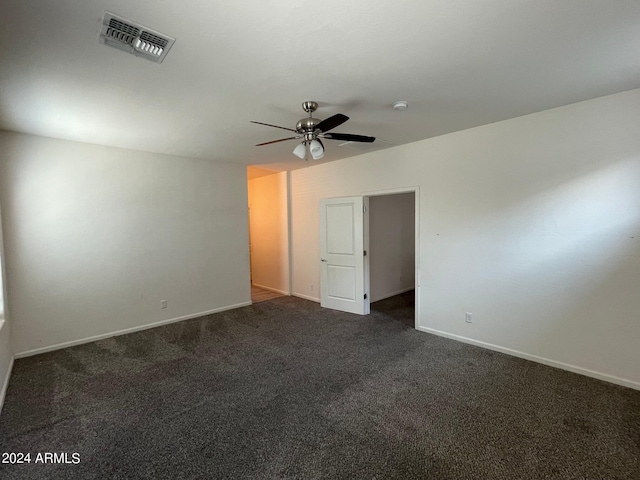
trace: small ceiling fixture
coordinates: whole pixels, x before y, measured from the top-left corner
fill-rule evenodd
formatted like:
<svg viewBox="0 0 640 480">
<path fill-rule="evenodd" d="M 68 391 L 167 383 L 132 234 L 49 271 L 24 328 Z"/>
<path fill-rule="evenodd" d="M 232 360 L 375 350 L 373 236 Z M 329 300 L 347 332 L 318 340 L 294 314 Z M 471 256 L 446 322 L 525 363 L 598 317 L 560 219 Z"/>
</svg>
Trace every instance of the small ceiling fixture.
<svg viewBox="0 0 640 480">
<path fill-rule="evenodd" d="M 397 111 L 403 111 L 407 109 L 408 107 L 408 102 L 406 101 L 397 101 L 393 103 L 393 109 Z"/>
<path fill-rule="evenodd" d="M 295 129 L 273 125 L 254 121 L 250 121 L 253 123 L 272 127 L 290 131 L 298 135 L 277 140 L 257 144 L 256 146 L 261 146 L 294 139 L 303 139 L 303 141 L 294 148 L 293 154 L 302 159 L 306 158 L 307 145 L 312 158 L 316 160 L 323 158 L 325 149 L 321 139 L 325 139 L 338 140 L 350 142 L 365 142 L 370 143 L 375 141 L 375 137 L 359 135 L 327 132 L 350 119 L 345 115 L 338 113 L 324 120 L 317 119 L 312 117 L 313 112 L 318 108 L 317 102 L 311 101 L 302 102 L 302 107 L 305 112 L 309 113 L 309 117 L 301 119 L 297 123 Z"/>
</svg>

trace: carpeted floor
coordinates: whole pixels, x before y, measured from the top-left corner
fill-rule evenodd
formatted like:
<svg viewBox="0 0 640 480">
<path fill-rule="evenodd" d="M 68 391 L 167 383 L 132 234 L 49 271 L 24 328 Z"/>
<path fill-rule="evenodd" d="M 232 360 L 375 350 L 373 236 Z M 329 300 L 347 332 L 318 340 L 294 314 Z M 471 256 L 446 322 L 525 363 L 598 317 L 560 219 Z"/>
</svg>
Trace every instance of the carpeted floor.
<svg viewBox="0 0 640 480">
<path fill-rule="evenodd" d="M 0 479 L 350 479 L 640 479 L 640 392 L 413 330 L 412 296 L 407 294 L 374 304 L 371 316 L 363 317 L 323 309 L 311 302 L 287 296 L 226 312 L 16 361 L 0 422 L 0 452 L 31 452 L 33 460 L 41 452 L 79 453 L 80 464 L 0 464 Z"/>
</svg>

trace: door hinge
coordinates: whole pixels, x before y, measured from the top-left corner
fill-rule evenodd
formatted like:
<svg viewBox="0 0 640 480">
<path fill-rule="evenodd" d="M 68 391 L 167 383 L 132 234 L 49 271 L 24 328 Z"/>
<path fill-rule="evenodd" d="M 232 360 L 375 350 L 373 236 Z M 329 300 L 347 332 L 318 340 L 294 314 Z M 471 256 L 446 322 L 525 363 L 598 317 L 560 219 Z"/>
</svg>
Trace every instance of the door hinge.
<svg viewBox="0 0 640 480">
<path fill-rule="evenodd" d="M 364 299 L 367 299 L 367 293 L 364 294 Z"/>
<path fill-rule="evenodd" d="M 366 205 L 363 205 L 363 213 L 366 213 Z"/>
<path fill-rule="evenodd" d="M 364 249 L 363 256 L 367 256 L 367 251 L 365 250 Z"/>
</svg>

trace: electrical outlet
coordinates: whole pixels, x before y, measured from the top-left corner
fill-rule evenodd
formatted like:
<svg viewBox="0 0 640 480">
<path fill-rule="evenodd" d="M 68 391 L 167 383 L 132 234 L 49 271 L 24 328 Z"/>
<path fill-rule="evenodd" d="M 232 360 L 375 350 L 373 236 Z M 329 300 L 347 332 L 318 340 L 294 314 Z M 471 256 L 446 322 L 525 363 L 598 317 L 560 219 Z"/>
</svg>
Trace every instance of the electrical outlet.
<svg viewBox="0 0 640 480">
<path fill-rule="evenodd" d="M 162 309 L 166 309 L 167 307 L 167 300 L 161 300 L 161 307 Z"/>
<path fill-rule="evenodd" d="M 465 312 L 465 321 L 468 323 L 472 323 L 473 321 L 472 317 L 472 313 L 467 312 L 466 314 Z"/>
</svg>

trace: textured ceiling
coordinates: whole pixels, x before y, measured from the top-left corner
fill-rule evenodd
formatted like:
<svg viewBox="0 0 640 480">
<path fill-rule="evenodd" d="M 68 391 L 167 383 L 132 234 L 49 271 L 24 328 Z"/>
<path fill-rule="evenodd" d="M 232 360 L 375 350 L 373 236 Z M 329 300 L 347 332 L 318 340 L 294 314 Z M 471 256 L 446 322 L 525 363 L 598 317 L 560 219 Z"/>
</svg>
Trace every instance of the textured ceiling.
<svg viewBox="0 0 640 480">
<path fill-rule="evenodd" d="M 0 9 L 0 129 L 84 142 L 280 169 L 293 169 L 306 164 L 292 155 L 294 141 L 256 148 L 254 144 L 288 136 L 287 132 L 248 123 L 254 120 L 293 128 L 297 120 L 305 115 L 299 104 L 306 99 L 321 103 L 315 115 L 321 119 L 341 111 L 352 119 L 334 131 L 376 136 L 385 141 L 372 145 L 376 149 L 406 143 L 596 97 L 640 87 L 640 3 L 636 0 L 405 0 L 309 1 L 289 0 L 214 2 L 207 0 L 173 1 L 151 0 L 1 0 Z M 98 36 L 105 9 L 176 38 L 176 42 L 163 64 L 156 64 L 99 44 Z M 363 151 L 338 146 L 342 142 L 326 141 L 327 154 L 323 162 L 356 155 Z M 410 109 L 402 113 L 390 109 L 395 100 L 408 100 Z"/>
</svg>

